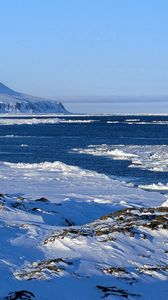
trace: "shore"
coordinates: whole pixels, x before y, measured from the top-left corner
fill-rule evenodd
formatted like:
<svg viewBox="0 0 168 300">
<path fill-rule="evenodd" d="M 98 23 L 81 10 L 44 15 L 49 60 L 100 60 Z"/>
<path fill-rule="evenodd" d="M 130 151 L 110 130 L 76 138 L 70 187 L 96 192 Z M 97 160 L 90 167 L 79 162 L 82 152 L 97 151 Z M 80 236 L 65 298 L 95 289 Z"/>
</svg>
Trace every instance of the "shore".
<svg viewBox="0 0 168 300">
<path fill-rule="evenodd" d="M 47 300 L 54 296 L 60 299 L 100 299 L 104 298 L 111 299 L 155 299 L 159 297 L 163 300 L 167 300 L 167 279 L 168 275 L 167 256 L 167 226 L 168 208 L 166 196 L 156 192 L 150 192 L 128 186 L 123 182 L 113 180 L 105 175 L 71 166 L 59 162 L 51 163 L 46 162 L 38 164 L 23 164 L 1 163 L 0 227 L 1 233 L 1 278 L 2 284 L 1 295 L 2 299 L 34 299 Z"/>
</svg>

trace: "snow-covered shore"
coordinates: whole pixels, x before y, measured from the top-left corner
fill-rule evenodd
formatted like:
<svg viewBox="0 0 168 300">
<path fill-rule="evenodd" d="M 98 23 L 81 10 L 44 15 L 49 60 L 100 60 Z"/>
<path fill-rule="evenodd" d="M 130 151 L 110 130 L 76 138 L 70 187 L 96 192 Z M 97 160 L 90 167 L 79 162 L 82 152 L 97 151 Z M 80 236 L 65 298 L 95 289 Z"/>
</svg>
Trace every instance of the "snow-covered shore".
<svg viewBox="0 0 168 300">
<path fill-rule="evenodd" d="M 70 299 L 95 300 L 103 298 L 110 299 L 139 299 L 150 300 L 167 299 L 167 246 L 168 242 L 167 235 L 167 198 L 159 193 L 151 192 L 128 186 L 124 183 L 112 179 L 102 174 L 66 165 L 60 162 L 46 162 L 38 164 L 25 164 L 1 163 L 0 170 L 0 220 L 1 242 L 0 246 L 1 254 L 0 258 L 1 294 L 2 299 L 35 299 L 44 300 L 57 299 L 61 300 Z"/>
</svg>

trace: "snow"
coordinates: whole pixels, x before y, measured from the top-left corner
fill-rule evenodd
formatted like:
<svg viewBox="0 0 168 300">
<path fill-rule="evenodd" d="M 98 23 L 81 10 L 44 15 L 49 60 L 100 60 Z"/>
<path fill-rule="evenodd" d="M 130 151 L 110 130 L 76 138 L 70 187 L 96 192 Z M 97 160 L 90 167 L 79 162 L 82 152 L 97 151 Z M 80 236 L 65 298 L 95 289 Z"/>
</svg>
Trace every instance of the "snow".
<svg viewBox="0 0 168 300">
<path fill-rule="evenodd" d="M 139 185 L 139 189 L 140 188 L 147 190 L 162 191 L 168 191 L 168 184 L 165 184 L 160 183 L 156 184 L 144 185 Z"/>
<path fill-rule="evenodd" d="M 116 180 L 114 180 L 103 174 L 100 174 L 96 172 L 80 169 L 79 167 L 67 165 L 61 162 L 58 161 L 54 162 L 49 162 L 29 164 L 19 163 L 18 164 L 12 163 L 1 163 L 0 174 L 1 178 L 1 193 L 13 193 L 17 192 L 19 187 L 19 192 L 29 198 L 40 197 L 49 197 L 50 201 L 58 202 L 73 198 L 82 203 L 85 202 L 91 202 L 103 204 L 110 204 L 122 207 L 126 205 L 136 205 L 141 206 L 160 205 L 164 199 L 163 195 L 156 193 L 149 193 L 136 188 L 127 186 L 126 184 Z M 152 204 L 150 203 L 152 198 Z M 3 177 L 5 178 L 3 182 Z"/>
<path fill-rule="evenodd" d="M 156 300 L 160 299 L 167 300 L 167 231 L 165 227 L 166 221 L 166 197 L 158 192 L 150 192 L 137 188 L 129 187 L 122 183 L 107 176 L 56 161 L 32 164 L 0 163 L 0 184 L 1 190 L 0 201 L 0 233 L 1 237 L 0 250 L 0 255 L 1 298 L 17 291 L 24 291 L 25 296 L 19 299 L 34 299 L 47 300 L 55 298 L 62 300 L 76 299 L 87 300 L 96 300 L 104 298 L 120 300 L 125 298 L 130 299 Z M 158 228 L 152 229 L 152 221 L 151 217 L 155 219 Z M 10 298 L 1 299 L 17 299 L 13 293 Z M 129 224 L 131 219 L 134 225 Z"/>
</svg>

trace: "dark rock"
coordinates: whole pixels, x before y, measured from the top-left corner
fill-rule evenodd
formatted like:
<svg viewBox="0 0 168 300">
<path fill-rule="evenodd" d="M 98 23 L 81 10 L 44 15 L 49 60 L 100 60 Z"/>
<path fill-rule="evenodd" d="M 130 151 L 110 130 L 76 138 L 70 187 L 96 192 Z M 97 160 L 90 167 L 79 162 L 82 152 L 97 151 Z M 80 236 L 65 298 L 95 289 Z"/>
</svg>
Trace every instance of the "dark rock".
<svg viewBox="0 0 168 300">
<path fill-rule="evenodd" d="M 116 296 L 128 299 L 129 296 L 134 297 L 140 297 L 140 295 L 136 294 L 130 293 L 126 290 L 121 289 L 114 286 L 110 287 L 102 286 L 98 285 L 96 286 L 104 295 L 103 297 L 105 298 L 109 296 Z"/>
<path fill-rule="evenodd" d="M 50 202 L 47 198 L 43 197 L 41 198 L 34 200 L 38 202 L 42 202 L 49 203 Z"/>
<path fill-rule="evenodd" d="M 35 297 L 33 293 L 25 290 L 20 290 L 22 291 L 18 291 L 10 293 L 9 295 L 3 298 L 0 299 L 4 300 L 20 300 L 18 299 L 25 300 L 31 300 Z"/>
</svg>

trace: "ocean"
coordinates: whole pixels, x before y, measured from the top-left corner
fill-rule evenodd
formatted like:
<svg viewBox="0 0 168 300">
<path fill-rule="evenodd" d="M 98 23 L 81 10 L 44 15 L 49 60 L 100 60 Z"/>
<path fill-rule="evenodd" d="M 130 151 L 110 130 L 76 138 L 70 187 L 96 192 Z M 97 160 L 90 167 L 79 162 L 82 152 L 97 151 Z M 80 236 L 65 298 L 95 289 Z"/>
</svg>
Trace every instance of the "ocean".
<svg viewBox="0 0 168 300">
<path fill-rule="evenodd" d="M 14 118 L 0 118 L 0 161 L 16 163 L 35 163 L 60 161 L 66 164 L 98 172 L 134 185 L 157 185 L 160 190 L 166 192 L 165 186 L 168 181 L 168 116 L 139 116 L 118 115 L 114 116 L 85 116 L 37 117 L 33 118 L 28 117 Z"/>
</svg>

